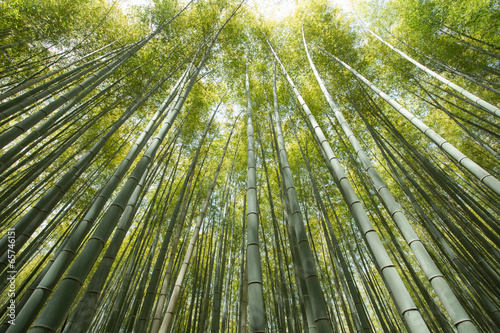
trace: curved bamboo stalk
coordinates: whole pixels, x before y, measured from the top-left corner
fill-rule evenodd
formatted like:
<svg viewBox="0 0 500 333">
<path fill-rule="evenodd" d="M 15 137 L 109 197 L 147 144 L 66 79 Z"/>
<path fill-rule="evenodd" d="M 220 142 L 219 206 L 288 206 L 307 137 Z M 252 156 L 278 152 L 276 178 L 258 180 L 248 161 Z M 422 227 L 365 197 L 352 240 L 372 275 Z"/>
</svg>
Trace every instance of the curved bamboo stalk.
<svg viewBox="0 0 500 333">
<path fill-rule="evenodd" d="M 159 165 L 157 164 L 151 175 L 144 174 L 143 177 L 132 194 L 122 215 L 119 221 L 112 239 L 93 276 L 85 293 L 73 315 L 71 320 L 65 327 L 64 332 L 86 332 L 97 310 L 98 299 L 110 270 L 128 230 L 132 223 L 134 217 L 147 189 L 151 184 L 152 180 L 158 171 Z M 162 175 L 158 186 L 151 202 L 155 202 L 164 181 L 167 167 L 174 150 L 175 141 L 179 138 L 175 135 L 170 142 L 162 155 L 159 159 L 164 165 Z M 147 219 L 153 213 L 153 209 L 149 209 Z M 164 161 L 164 155 L 170 150 L 166 161 Z M 170 178 L 173 176 L 176 169 L 174 168 Z M 148 177 L 147 181 L 144 179 Z"/>
<path fill-rule="evenodd" d="M 180 297 L 182 287 L 194 250 L 200 231 L 201 225 L 204 220 L 212 194 L 216 184 L 220 171 L 222 167 L 225 155 L 234 130 L 237 123 L 236 119 L 234 124 L 222 153 L 219 163 L 216 170 L 211 184 L 208 190 L 206 198 L 198 217 L 197 222 L 195 226 L 186 252 L 183 259 L 181 268 L 177 277 L 163 320 L 159 329 L 159 332 L 164 333 L 169 333 L 172 325 L 174 316 L 174 312 Z"/>
<path fill-rule="evenodd" d="M 491 266 L 492 262 L 488 261 L 485 256 L 488 253 L 480 253 L 484 251 L 478 250 L 476 245 L 469 239 L 463 229 L 457 226 L 466 222 L 461 214 L 455 214 L 455 221 L 452 221 L 449 215 L 439 208 L 432 198 L 416 182 L 414 185 L 422 196 L 429 204 L 445 224 L 448 229 L 456 236 L 458 240 L 465 248 L 467 253 L 470 254 L 480 268 L 482 272 L 481 277 L 485 281 L 493 286 L 497 286 L 500 279 L 495 269 Z M 430 192 L 434 194 L 441 203 L 448 207 L 450 211 L 455 212 L 455 208 L 449 204 L 448 198 L 446 199 L 436 189 L 435 183 L 431 184 L 422 174 L 421 170 L 426 170 L 428 174 L 450 194 L 453 190 L 448 189 L 446 182 L 453 183 L 447 181 L 448 175 L 438 170 L 423 156 L 414 147 L 410 145 L 397 129 L 383 117 L 381 122 L 386 122 L 389 129 L 395 136 L 416 158 L 418 165 L 416 166 L 412 163 L 407 163 L 413 171 L 426 185 Z M 403 155 L 388 142 L 387 139 L 384 139 L 388 145 L 392 147 L 402 160 L 404 160 Z M 485 246 L 491 245 L 488 241 Z M 396 158 L 395 163 L 399 163 Z M 455 191 L 460 190 L 455 187 Z"/>
<path fill-rule="evenodd" d="M 476 103 L 490 113 L 496 116 L 500 117 L 500 109 L 478 97 L 461 87 L 433 71 L 390 44 L 384 40 L 367 27 L 365 23 L 361 21 L 365 28 L 373 35 L 379 40 L 386 45 L 391 49 L 396 52 L 422 70 L 428 74 L 451 88 L 464 96 L 470 100 Z"/>
<path fill-rule="evenodd" d="M 303 29 L 302 30 L 303 42 L 311 68 L 322 91 L 341 127 L 362 164 L 365 171 L 371 179 L 376 190 L 387 211 L 398 227 L 405 240 L 412 250 L 420 266 L 431 283 L 435 291 L 442 302 L 455 326 L 459 332 L 477 332 L 477 330 L 466 312 L 463 308 L 445 279 L 425 248 L 421 240 L 410 224 L 408 220 L 389 190 L 387 185 L 374 166 L 357 139 L 343 115 L 340 109 L 334 101 L 317 70 L 309 53 Z"/>
<path fill-rule="evenodd" d="M 71 102 L 46 120 L 18 142 L 17 142 L 7 151 L 0 157 L 0 172 L 13 163 L 16 159 L 15 157 L 19 158 L 20 152 L 24 154 L 30 150 L 26 147 L 39 138 L 47 135 L 45 132 L 55 127 L 54 123 L 71 109 L 82 99 L 108 77 L 112 73 L 107 73 L 75 98 Z M 152 89 L 135 104 L 131 104 L 127 112 L 128 113 L 133 112 L 149 98 L 152 94 L 158 90 L 160 86 L 164 83 L 184 64 L 185 60 L 179 66 L 160 79 L 161 80 Z M 165 63 L 163 63 L 149 80 L 140 93 L 137 98 L 141 96 L 158 73 Z M 115 85 L 115 82 L 105 89 Z M 165 61 L 174 53 L 172 52 Z M 100 93 L 95 96 L 100 96 L 101 92 Z M 121 81 L 121 78 L 117 81 L 117 82 Z M 132 71 L 128 73 L 129 75 Z"/>
<path fill-rule="evenodd" d="M 306 232 L 301 210 L 299 204 L 286 151 L 279 112 L 277 97 L 276 80 L 276 70 L 274 67 L 273 86 L 273 94 L 275 117 L 275 123 L 279 152 L 279 158 L 281 161 L 282 177 L 284 178 L 285 192 L 289 198 L 291 211 L 291 222 L 294 226 L 299 253 L 303 263 L 305 276 L 305 281 L 310 295 L 314 321 L 317 332 L 331 332 L 332 328 L 325 304 L 324 296 L 320 283 L 313 254 L 310 247 Z"/>
<path fill-rule="evenodd" d="M 62 95 L 39 110 L 20 121 L 0 135 L 0 148 L 4 147 L 29 130 L 42 120 L 47 117 L 60 107 L 71 101 L 70 103 L 54 114 L 49 119 L 50 123 L 59 118 L 67 112 L 79 101 L 89 94 L 93 89 L 99 85 L 125 62 L 129 58 L 133 55 L 132 51 L 138 52 L 137 47 L 119 57 L 111 63 L 106 65 L 96 73 L 93 74 L 83 82 L 78 84 Z M 14 113 L 25 108 L 22 102 L 4 111 L 1 115 L 5 118 Z M 93 69 L 102 64 L 97 64 L 78 74 L 80 76 L 88 73 Z M 28 101 L 29 102 L 38 100 L 36 96 Z M 45 93 L 52 88 L 50 88 L 43 93 Z M 58 88 L 58 85 L 52 89 Z"/>
<path fill-rule="evenodd" d="M 329 170 L 334 178 L 337 185 L 341 190 L 342 195 L 347 203 L 352 214 L 365 238 L 367 244 L 372 251 L 376 262 L 380 270 L 388 289 L 389 289 L 400 314 L 404 319 L 410 332 L 429 332 L 427 326 L 390 258 L 373 226 L 368 218 L 360 200 L 357 197 L 339 162 L 334 154 L 332 149 L 315 118 L 312 114 L 286 70 L 271 45 L 269 44 L 270 48 L 281 67 L 284 74 L 295 94 L 310 123 L 310 129 L 312 133 L 317 140 L 319 147 L 324 156 Z"/>
<path fill-rule="evenodd" d="M 2 118 L 5 118 L 8 114 L 3 115 L 3 112 L 18 104 L 22 103 L 21 109 L 30 105 L 30 99 L 34 102 L 51 93 L 65 86 L 85 74 L 85 68 L 89 67 L 93 69 L 98 68 L 93 65 L 97 64 L 99 66 L 121 54 L 132 46 L 127 46 L 109 52 L 94 59 L 88 61 L 63 73 L 52 79 L 35 87 L 24 93 L 0 104 L 0 110 L 2 113 Z M 51 72 L 41 76 L 36 79 L 26 82 L 0 95 L 0 100 L 2 100 L 37 83 L 69 67 L 82 60 L 78 59 L 71 63 Z M 98 50 L 85 56 L 87 57 L 100 50 Z M 107 56 L 111 56 L 110 58 L 106 60 Z"/>
<path fill-rule="evenodd" d="M 26 328 L 32 321 L 43 305 L 43 301 L 50 295 L 50 292 L 55 285 L 67 266 L 71 261 L 76 251 L 91 227 L 105 203 L 118 185 L 120 180 L 127 171 L 156 126 L 150 126 L 147 131 L 143 133 L 116 170 L 114 174 L 103 188 L 100 195 L 94 203 L 71 238 L 63 252 L 56 258 L 54 263 L 50 269 L 50 274 L 46 274 L 23 308 L 18 314 L 17 318 L 22 318 L 18 321 L 24 325 L 11 326 L 8 331 L 19 332 Z M 156 151 L 158 142 L 162 140 L 162 135 L 165 135 L 179 111 L 195 80 L 192 76 L 190 84 L 183 93 L 183 98 L 177 94 L 177 100 L 174 107 L 165 120 L 160 134 L 150 147 L 149 151 L 143 157 L 140 166 L 143 167 L 148 164 L 150 160 L 148 156 Z M 136 182 L 142 177 L 134 175 L 135 179 L 131 178 L 129 183 L 123 193 L 128 192 L 122 196 L 130 195 L 129 191 L 132 187 L 133 182 Z M 108 214 L 110 221 L 116 213 L 116 209 L 121 209 L 119 205 Z M 136 167 L 137 173 L 141 172 L 140 168 Z"/>
<path fill-rule="evenodd" d="M 274 201 L 272 195 L 267 166 L 265 152 L 261 141 L 260 148 L 261 148 L 262 162 L 266 179 L 267 191 L 267 195 L 270 208 L 271 217 L 273 228 L 274 243 L 276 244 L 276 253 L 279 273 L 280 295 L 280 303 L 284 304 L 284 309 L 286 320 L 286 326 L 289 332 L 293 332 L 294 331 L 292 314 L 290 308 L 290 301 L 289 294 L 286 282 L 283 257 L 281 249 L 281 243 L 279 235 L 278 222 L 276 217 Z M 269 113 L 269 119 L 271 128 L 272 130 L 273 123 L 271 113 Z"/>
<path fill-rule="evenodd" d="M 383 29 L 388 33 L 400 43 L 402 43 L 416 52 L 421 56 L 432 62 L 436 64 L 440 69 L 448 71 L 450 73 L 463 77 L 471 82 L 476 84 L 497 94 L 500 94 L 500 90 L 493 87 L 499 88 L 500 84 L 488 80 L 480 76 L 462 72 L 455 67 L 445 64 L 440 61 L 429 56 L 423 53 L 414 47 L 403 41 L 395 36 L 388 30 Z"/>
<path fill-rule="evenodd" d="M 441 149 L 454 159 L 494 192 L 500 196 L 500 182 L 493 176 L 465 155 L 417 118 L 409 111 L 389 96 L 379 89 L 372 83 L 351 67 L 335 56 L 325 51 L 324 51 L 351 72 L 358 78 L 371 88 L 372 90 L 385 100 L 395 109 L 437 145 Z"/>
<path fill-rule="evenodd" d="M 143 156 L 138 162 L 128 179 L 121 189 L 113 203 L 103 216 L 100 223 L 80 254 L 75 261 L 47 304 L 45 306 L 37 320 L 34 323 L 31 330 L 44 332 L 50 330 L 56 330 L 62 323 L 63 318 L 60 313 L 66 313 L 69 309 L 80 288 L 97 258 L 102 250 L 108 238 L 118 222 L 118 219 L 122 216 L 128 201 L 139 183 L 140 179 L 149 172 L 150 165 L 155 158 L 156 153 L 160 145 L 171 127 L 173 122 L 178 114 L 187 95 L 189 93 L 191 84 L 187 88 L 183 96 L 175 107 L 166 118 L 162 126 Z M 57 316 L 53 316 L 55 307 Z"/>
<path fill-rule="evenodd" d="M 31 234 L 51 211 L 79 176 L 90 164 L 97 154 L 104 146 L 109 139 L 118 129 L 137 109 L 142 103 L 138 103 L 126 111 L 103 137 L 85 154 L 80 159 L 39 201 L 21 218 L 14 228 L 19 236 L 16 238 L 16 246 L 20 247 L 27 241 Z M 185 78 L 186 73 L 179 80 L 158 110 L 152 118 L 143 133 L 138 139 L 138 141 L 125 160 L 129 164 L 133 159 L 131 154 L 136 154 L 143 146 L 148 138 L 153 132 L 159 119 L 163 117 L 162 115 L 174 96 L 179 86 Z M 5 253 L 7 246 L 7 239 L 6 235 L 0 239 L 0 253 Z M 0 268 L 4 269 L 3 260 L 0 263 Z M 23 232 L 31 226 L 31 232 Z M 142 102 L 151 95 L 147 94 L 142 100 Z M 4 254 L 1 259 L 5 256 Z"/>
<path fill-rule="evenodd" d="M 259 214 L 257 197 L 256 170 L 256 162 L 254 145 L 252 113 L 248 67 L 248 60 L 247 58 L 246 67 L 245 85 L 246 89 L 247 113 L 247 238 L 247 256 L 248 278 L 248 299 L 249 331 L 253 333 L 266 332 L 265 311 L 262 282 L 262 272 L 259 239 Z"/>
<path fill-rule="evenodd" d="M 31 115 L 0 135 L 0 147 L 1 149 L 31 128 L 58 108 L 77 96 L 82 97 L 89 93 L 94 88 L 101 83 L 104 78 L 112 73 L 131 57 L 136 53 L 154 37 L 158 34 L 169 24 L 183 12 L 194 0 L 191 0 L 182 10 L 177 13 L 165 23 L 160 26 L 147 37 L 106 66 L 81 83 L 46 106 Z M 7 109 L 2 115 L 8 111 Z"/>
<path fill-rule="evenodd" d="M 73 66 L 84 59 L 89 57 L 95 54 L 112 45 L 118 41 L 118 39 L 90 53 L 79 59 L 77 59 L 48 73 L 39 76 L 28 81 L 23 82 L 1 94 L 0 95 L 0 101 L 1 101 L 27 88 L 62 71 Z M 83 68 L 91 64 L 95 61 L 105 57 L 114 53 L 122 51 L 126 47 L 122 47 L 111 51 L 95 59 L 89 61 L 85 63 Z M 69 53 L 68 51 L 57 59 L 53 61 L 47 65 L 42 70 L 38 71 L 41 72 L 48 68 L 52 65 L 56 63 Z M 64 74 L 59 75 L 55 81 L 59 80 L 60 77 L 66 73 L 62 73 Z M 0 110 L 4 110 L 1 107 Z"/>
<path fill-rule="evenodd" d="M 336 237 L 326 208 L 322 199 L 318 188 L 316 179 L 312 171 L 308 157 L 304 154 L 303 149 L 297 134 L 295 126 L 293 124 L 293 131 L 310 178 L 313 192 L 319 207 L 324 217 L 323 221 L 325 234 L 327 239 L 327 244 L 332 257 L 332 262 L 340 273 L 343 287 L 345 289 L 344 293 L 348 296 L 348 302 L 351 307 L 354 307 L 353 312 L 353 319 L 356 326 L 357 332 L 372 332 L 372 328 L 370 324 L 369 319 L 363 306 L 362 300 L 359 294 L 359 291 L 355 285 L 353 276 L 350 271 L 347 262 Z M 336 267 L 339 265 L 337 261 L 340 263 L 340 267 Z M 350 304 L 354 302 L 354 306 Z M 348 312 L 345 308 L 344 312 Z M 349 292 L 346 291 L 348 287 Z M 333 258 L 334 254 L 336 258 Z"/>
<path fill-rule="evenodd" d="M 414 80 L 417 84 L 425 93 L 431 100 L 430 101 L 423 97 L 419 95 L 414 95 L 418 98 L 432 106 L 442 111 L 453 121 L 470 137 L 487 152 L 498 160 L 500 161 L 500 153 L 496 152 L 488 143 L 483 140 L 478 136 L 471 131 L 463 124 L 458 120 L 464 118 L 460 117 L 457 117 L 440 103 L 435 96 L 421 84 L 417 78 L 414 78 Z"/>
<path fill-rule="evenodd" d="M 443 250 L 453 264 L 457 267 L 458 271 L 462 273 L 466 280 L 469 281 L 470 286 L 480 298 L 483 304 L 484 309 L 496 324 L 500 326 L 500 312 L 490 299 L 481 290 L 478 282 L 468 270 L 462 261 L 463 261 L 452 249 L 448 241 L 440 231 L 436 227 L 430 219 L 425 213 L 423 209 L 416 199 L 413 194 L 403 181 L 392 162 L 390 164 L 389 156 L 400 169 L 403 170 L 405 178 L 409 180 L 417 189 L 421 194 L 423 191 L 418 184 L 408 172 L 403 167 L 399 162 L 387 148 L 385 144 L 377 137 L 370 126 L 367 126 L 381 152 L 389 163 L 388 164 L 392 172 L 396 177 L 399 184 L 423 220 L 438 244 L 440 244 Z M 366 122 L 366 119 L 362 119 Z"/>
<path fill-rule="evenodd" d="M 174 265 L 174 261 L 182 229 L 182 226 L 185 220 L 186 215 L 190 200 L 184 200 L 181 209 L 181 213 L 177 222 L 176 233 L 172 244 L 170 257 L 169 261 L 167 265 L 165 274 L 156 306 L 155 314 L 153 318 L 152 325 L 150 331 L 152 333 L 157 333 L 160 327 L 161 323 L 161 317 L 163 313 L 165 303 L 167 296 L 167 292 Z M 191 190 L 194 177 L 191 177 L 187 187 L 187 194 Z"/>
<path fill-rule="evenodd" d="M 85 75 L 102 66 L 114 59 L 124 54 L 126 50 L 131 48 L 126 48 L 115 54 L 111 53 L 113 56 L 108 59 L 104 56 L 91 60 L 86 63 L 76 67 L 22 94 L 0 104 L 0 118 L 4 119 L 24 109 L 40 100 L 48 95 L 55 93 L 68 86 L 72 82 L 81 78 Z"/>
</svg>

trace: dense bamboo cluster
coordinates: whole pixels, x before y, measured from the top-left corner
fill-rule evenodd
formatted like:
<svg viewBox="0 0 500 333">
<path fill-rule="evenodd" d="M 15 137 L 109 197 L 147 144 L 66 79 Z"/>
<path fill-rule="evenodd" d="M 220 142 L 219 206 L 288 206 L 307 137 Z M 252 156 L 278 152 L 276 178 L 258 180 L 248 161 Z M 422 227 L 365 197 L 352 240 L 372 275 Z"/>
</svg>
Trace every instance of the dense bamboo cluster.
<svg viewBox="0 0 500 333">
<path fill-rule="evenodd" d="M 0 296 L 0 332 L 395 332 L 496 332 L 500 330 L 500 129 L 499 38 L 475 18 L 463 15 L 461 24 L 451 25 L 456 13 L 439 0 L 427 2 L 393 0 L 377 13 L 359 6 L 368 24 L 322 0 L 301 3 L 290 17 L 278 22 L 261 18 L 243 1 L 191 1 L 181 5 L 172 1 L 158 1 L 146 8 L 135 8 L 132 21 L 115 4 L 78 0 L 70 10 L 62 3 L 49 1 L 39 8 L 17 0 L 1 8 L 6 24 L 0 27 Z M 472 12 L 478 17 L 498 17 L 493 7 L 476 6 Z M 435 49 L 415 42 L 427 36 Z M 390 10 L 401 14 L 390 23 Z"/>
</svg>

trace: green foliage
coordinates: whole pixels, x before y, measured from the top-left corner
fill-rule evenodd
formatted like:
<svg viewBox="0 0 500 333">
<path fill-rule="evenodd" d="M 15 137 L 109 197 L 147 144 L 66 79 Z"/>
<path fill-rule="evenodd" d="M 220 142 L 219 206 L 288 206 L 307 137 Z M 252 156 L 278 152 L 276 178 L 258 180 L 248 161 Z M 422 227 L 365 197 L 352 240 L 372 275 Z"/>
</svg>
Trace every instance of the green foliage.
<svg viewBox="0 0 500 333">
<path fill-rule="evenodd" d="M 141 319 L 150 330 L 153 318 L 139 318 L 147 290 L 157 291 L 150 303 L 156 303 L 169 259 L 173 264 L 167 292 L 167 304 L 191 235 L 232 126 L 237 123 L 201 228 L 175 314 L 174 331 L 204 331 L 218 319 L 227 332 L 237 332 L 242 320 L 247 238 L 246 221 L 247 147 L 245 66 L 248 61 L 255 144 L 260 249 L 267 331 L 286 332 L 289 324 L 298 332 L 307 328 L 307 309 L 295 247 L 289 235 L 293 213 L 287 209 L 274 131 L 273 115 L 273 47 L 318 123 L 355 192 L 401 279 L 432 331 L 452 332 L 449 316 L 400 231 L 372 183 L 323 94 L 311 70 L 302 41 L 302 28 L 317 69 L 362 147 L 450 285 L 462 305 L 480 331 L 494 331 L 497 319 L 491 309 L 499 306 L 494 282 L 498 282 L 498 196 L 449 156 L 327 53 L 342 59 L 496 178 L 500 175 L 497 156 L 500 149 L 499 118 L 481 110 L 430 77 L 369 34 L 355 16 L 325 0 L 299 1 L 293 13 L 280 20 L 269 18 L 245 3 L 224 27 L 210 51 L 207 47 L 240 2 L 232 1 L 196 1 L 37 138 L 9 165 L 0 164 L 0 214 L 3 231 L 12 227 L 107 133 L 126 110 L 138 108 L 98 151 L 88 167 L 74 176 L 74 181 L 18 250 L 18 300 L 28 295 L 28 287 L 62 243 L 83 223 L 82 219 L 181 76 L 191 64 L 198 67 L 205 52 L 210 52 L 176 120 L 148 166 L 143 196 L 100 295 L 92 329 L 103 332 L 114 308 L 120 330 L 133 329 Z M 358 309 L 366 311 L 372 331 L 404 331 L 406 322 L 391 300 L 390 282 L 385 281 L 362 228 L 353 220 L 352 202 L 346 202 L 345 193 L 331 175 L 301 107 L 277 64 L 277 106 L 282 119 L 285 146 L 314 264 L 333 328 L 360 331 Z M 185 1 L 153 0 L 149 5 L 132 7 L 123 13 L 119 2 L 99 1 L 12 0 L 0 3 L 0 93 L 4 104 L 86 62 L 140 41 L 184 8 Z M 499 11 L 495 1 L 396 0 L 382 1 L 356 2 L 357 13 L 382 38 L 428 67 L 498 107 L 500 100 L 498 81 Z M 0 120 L 0 135 L 98 72 L 98 68 Z M 155 140 L 156 128 L 113 192 L 84 238 L 89 239 L 144 153 Z M 183 199 L 179 197 L 202 136 L 217 107 L 193 174 L 193 184 Z M 89 263 L 89 273 L 77 298 L 64 310 L 69 319 L 103 256 L 101 251 L 96 262 Z M 0 149 L 3 155 L 42 123 Z M 326 212 L 316 199 L 306 161 L 309 165 Z M 177 202 L 186 203 L 185 220 L 175 208 Z M 162 250 L 162 242 L 170 236 L 179 240 L 176 249 L 170 241 Z M 160 271 L 153 269 L 162 260 L 161 253 L 166 256 Z M 362 305 L 356 309 L 354 294 L 359 295 Z M 112 62 L 109 54 L 99 69 Z M 25 89 L 20 85 L 41 78 Z M 57 150 L 72 139 L 71 144 L 61 152 Z M 134 103 L 151 93 L 140 106 Z M 159 285 L 150 285 L 155 273 Z M 353 277 L 353 286 L 346 285 L 349 276 Z M 74 250 L 78 256 L 85 243 Z M 20 89 L 8 97 L 9 89 Z M 105 238 L 103 251 L 110 243 Z"/>
</svg>

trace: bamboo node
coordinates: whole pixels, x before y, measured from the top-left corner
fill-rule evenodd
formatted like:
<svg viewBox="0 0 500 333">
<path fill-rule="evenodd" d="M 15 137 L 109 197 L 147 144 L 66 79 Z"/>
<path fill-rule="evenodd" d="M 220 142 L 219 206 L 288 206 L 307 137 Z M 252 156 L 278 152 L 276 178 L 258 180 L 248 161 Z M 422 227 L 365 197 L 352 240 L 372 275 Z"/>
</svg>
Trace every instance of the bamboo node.
<svg viewBox="0 0 500 333">
<path fill-rule="evenodd" d="M 308 243 L 308 240 L 306 239 L 304 239 L 299 241 L 298 240 L 297 245 L 299 245 L 304 242 Z"/>
<path fill-rule="evenodd" d="M 248 281 L 248 285 L 253 284 L 258 284 L 262 285 L 262 281 L 256 280 L 254 281 Z"/>
<path fill-rule="evenodd" d="M 363 236 L 367 237 L 365 236 L 370 232 L 376 232 L 375 229 L 371 228 L 373 229 L 370 229 L 364 232 L 363 235 Z"/>
<path fill-rule="evenodd" d="M 104 246 L 106 242 L 102 239 L 98 237 L 94 236 L 95 237 L 91 237 L 89 240 L 89 241 L 93 239 L 94 239 L 102 243 L 103 247 Z"/>
<path fill-rule="evenodd" d="M 66 280 L 71 280 L 75 281 L 81 285 L 79 286 L 83 286 L 83 282 L 76 278 L 71 276 L 67 276 L 63 279 Z"/>
<path fill-rule="evenodd" d="M 54 330 L 47 326 L 41 325 L 32 325 L 31 328 L 41 328 L 48 331 L 52 332 L 56 332 Z"/>
<path fill-rule="evenodd" d="M 65 247 L 62 251 L 70 253 L 73 255 L 75 255 L 75 252 L 66 248 Z"/>
<path fill-rule="evenodd" d="M 391 218 L 394 217 L 395 214 L 398 213 L 402 213 L 402 210 L 398 209 L 396 210 L 395 211 L 391 213 Z M 385 186 L 384 188 L 386 188 Z"/>
<path fill-rule="evenodd" d="M 431 282 L 434 278 L 438 278 L 439 277 L 443 278 L 443 275 L 439 274 L 436 274 L 428 278 L 428 281 Z"/>
<path fill-rule="evenodd" d="M 49 291 L 47 292 L 52 293 L 53 290 L 42 286 L 41 287 L 37 287 L 36 289 L 40 289 L 44 291 Z"/>
<path fill-rule="evenodd" d="M 391 263 L 391 264 L 386 265 L 380 268 L 381 273 L 384 269 L 392 267 L 395 267 L 394 264 Z"/>
<path fill-rule="evenodd" d="M 307 276 L 306 274 L 305 279 L 312 277 L 318 277 L 318 275 L 316 274 L 310 274 L 308 275 Z M 318 319 L 319 320 L 322 318 Z"/>
<path fill-rule="evenodd" d="M 121 209 L 122 214 L 124 210 L 124 208 L 122 206 L 117 203 L 114 203 L 110 206 L 115 206 Z"/>
<path fill-rule="evenodd" d="M 136 181 L 136 183 L 139 183 L 140 180 L 136 177 L 132 175 L 131 176 L 130 174 L 129 179 L 132 179 Z"/>
<path fill-rule="evenodd" d="M 465 322 L 470 322 L 472 321 L 468 318 L 460 320 L 455 323 L 454 324 L 455 328 L 456 327 L 461 324 Z"/>
<path fill-rule="evenodd" d="M 413 308 L 408 308 L 402 311 L 401 316 L 403 316 L 406 312 L 411 311 L 417 311 L 419 310 L 415 307 L 411 307 Z"/>
<path fill-rule="evenodd" d="M 347 176 L 344 175 L 343 177 L 339 178 L 338 183 L 340 184 L 341 181 L 348 178 L 347 177 Z M 331 159 L 336 159 L 336 157 L 334 157 Z"/>
<path fill-rule="evenodd" d="M 17 125 L 13 125 L 15 126 L 12 128 L 17 128 L 21 130 L 23 134 L 25 132 L 27 131 L 25 130 L 21 127 Z"/>
<path fill-rule="evenodd" d="M 359 203 L 360 203 L 360 202 L 359 198 L 358 200 L 354 200 L 353 202 L 350 203 L 351 208 L 354 204 Z"/>
<path fill-rule="evenodd" d="M 486 175 L 479 180 L 482 182 L 484 182 L 484 179 L 488 177 L 494 177 L 490 174 L 488 174 Z"/>
<path fill-rule="evenodd" d="M 416 238 L 414 239 L 409 242 L 408 243 L 409 246 L 411 246 L 411 244 L 415 243 L 413 242 L 418 242 L 422 243 L 420 239 L 418 238 Z"/>
</svg>

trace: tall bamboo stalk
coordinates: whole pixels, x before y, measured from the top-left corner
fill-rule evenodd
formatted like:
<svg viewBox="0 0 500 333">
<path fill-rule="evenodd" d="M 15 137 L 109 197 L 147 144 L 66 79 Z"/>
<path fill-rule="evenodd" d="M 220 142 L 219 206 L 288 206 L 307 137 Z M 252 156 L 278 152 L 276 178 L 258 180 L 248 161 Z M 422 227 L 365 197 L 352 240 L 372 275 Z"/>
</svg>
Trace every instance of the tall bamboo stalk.
<svg viewBox="0 0 500 333">
<path fill-rule="evenodd" d="M 289 199 L 291 211 L 291 223 L 293 224 L 300 256 L 304 267 L 305 280 L 310 297 L 312 306 L 313 315 L 316 331 L 320 333 L 325 332 L 332 332 L 331 324 L 328 315 L 321 285 L 319 279 L 313 254 L 310 247 L 301 211 L 288 160 L 282 129 L 277 97 L 276 78 L 276 69 L 274 65 L 273 86 L 273 94 L 275 121 L 279 153 L 279 158 L 281 161 L 281 169 L 285 187 L 285 192 Z"/>
<path fill-rule="evenodd" d="M 247 256 L 248 278 L 248 303 L 249 331 L 252 333 L 266 332 L 265 311 L 262 282 L 262 271 L 259 240 L 259 214 L 257 196 L 256 171 L 256 161 L 254 143 L 251 99 L 248 66 L 248 60 L 247 58 L 245 79 L 247 110 Z"/>
<path fill-rule="evenodd" d="M 476 177 L 489 188 L 498 195 L 500 195 L 500 183 L 497 179 L 468 157 L 439 135 L 405 108 L 385 93 L 379 89 L 372 83 L 359 73 L 340 59 L 329 53 L 326 53 L 342 65 L 372 89 L 376 93 L 390 104 L 395 109 L 437 145 L 441 149 Z"/>
<path fill-rule="evenodd" d="M 375 260 L 394 301 L 398 308 L 400 314 L 404 319 L 410 332 L 429 332 L 426 324 L 412 299 L 412 298 L 397 271 L 372 224 L 368 218 L 361 202 L 356 195 L 340 164 L 315 118 L 299 92 L 278 56 L 270 44 L 268 45 L 273 53 L 294 93 L 307 117 L 311 132 L 317 141 L 319 149 L 323 154 L 327 166 L 342 194 L 367 243 L 373 254 Z"/>
<path fill-rule="evenodd" d="M 309 62 L 318 83 L 329 105 L 362 164 L 364 169 L 370 178 L 386 209 L 400 230 L 405 240 L 412 250 L 423 271 L 431 283 L 459 332 L 477 332 L 476 328 L 456 297 L 440 271 L 428 253 L 419 237 L 400 208 L 384 181 L 361 146 L 343 115 L 341 110 L 334 101 L 317 70 L 309 53 L 303 29 L 302 31 L 303 42 Z"/>
<path fill-rule="evenodd" d="M 188 267 L 191 260 L 202 223 L 204 220 L 212 194 L 216 184 L 218 176 L 222 167 L 225 155 L 235 127 L 237 120 L 236 120 L 230 133 L 218 165 L 211 184 L 208 190 L 206 198 L 198 217 L 197 222 L 195 226 L 186 252 L 183 260 L 182 265 L 175 283 L 163 320 L 159 329 L 159 332 L 165 333 L 169 332 L 173 322 L 174 315 L 174 311 L 179 300 L 180 294 L 184 279 L 187 273 Z"/>
<path fill-rule="evenodd" d="M 454 83 L 438 74 L 425 66 L 412 58 L 405 53 L 396 48 L 384 40 L 376 34 L 366 26 L 363 21 L 361 21 L 365 28 L 376 38 L 389 47 L 389 48 L 397 53 L 428 74 L 467 98 L 481 106 L 484 109 L 494 115 L 500 117 L 500 108 L 493 105 L 476 96 L 463 88 Z"/>
</svg>

